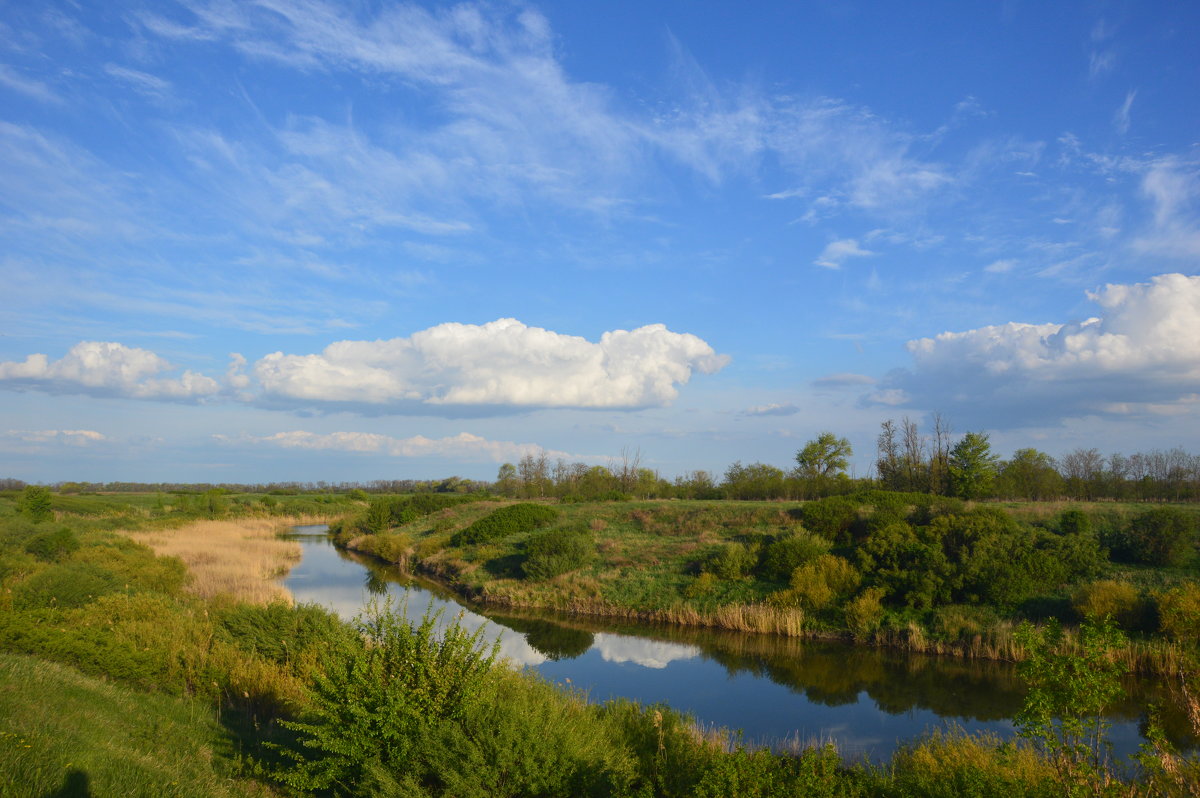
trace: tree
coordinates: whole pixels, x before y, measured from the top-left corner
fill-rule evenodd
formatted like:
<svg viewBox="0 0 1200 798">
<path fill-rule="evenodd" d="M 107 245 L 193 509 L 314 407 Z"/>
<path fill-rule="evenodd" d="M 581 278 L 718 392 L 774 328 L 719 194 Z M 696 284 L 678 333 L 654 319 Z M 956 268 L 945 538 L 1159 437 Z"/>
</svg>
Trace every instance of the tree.
<svg viewBox="0 0 1200 798">
<path fill-rule="evenodd" d="M 997 472 L 997 457 L 991 452 L 988 434 L 967 432 L 950 451 L 948 464 L 951 484 L 954 494 L 965 499 L 973 499 L 988 495 Z"/>
<path fill-rule="evenodd" d="M 999 473 L 999 488 L 1004 496 L 1034 501 L 1048 499 L 1057 495 L 1061 488 L 1061 479 L 1055 467 L 1055 460 L 1045 453 L 1033 448 L 1023 448 L 1014 452 L 1012 459 L 1002 464 Z"/>
<path fill-rule="evenodd" d="M 28 485 L 22 492 L 17 500 L 17 507 L 18 511 L 29 517 L 35 522 L 45 521 L 52 517 L 51 496 L 50 490 L 44 486 Z"/>
<path fill-rule="evenodd" d="M 520 484 L 518 477 L 516 466 L 511 463 L 506 462 L 499 467 L 497 476 L 496 489 L 499 494 L 510 497 L 516 495 Z"/>
<path fill-rule="evenodd" d="M 1081 624 L 1077 645 L 1065 646 L 1061 626 L 1055 623 L 1039 629 L 1024 621 L 1016 635 L 1016 641 L 1026 649 L 1027 657 L 1018 667 L 1018 672 L 1029 688 L 1022 710 L 1014 719 L 1020 734 L 1034 743 L 1052 763 L 1069 795 L 1099 794 L 1097 787 L 1109 782 L 1112 776 L 1104 711 L 1125 694 L 1120 681 L 1127 668 L 1113 653 L 1124 645 L 1125 639 L 1108 618 L 1098 623 Z"/>
<path fill-rule="evenodd" d="M 830 478 L 844 473 L 848 465 L 848 459 L 853 453 L 850 443 L 846 438 L 839 438 L 831 432 L 824 431 L 815 439 L 808 442 L 795 456 L 802 476 L 809 478 Z"/>
</svg>

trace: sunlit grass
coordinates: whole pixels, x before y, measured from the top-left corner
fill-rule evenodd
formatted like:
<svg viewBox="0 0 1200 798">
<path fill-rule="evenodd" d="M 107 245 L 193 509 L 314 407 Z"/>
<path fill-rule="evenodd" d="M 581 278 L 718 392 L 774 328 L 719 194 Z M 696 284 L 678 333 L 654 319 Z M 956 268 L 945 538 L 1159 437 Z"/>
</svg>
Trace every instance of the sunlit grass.
<svg viewBox="0 0 1200 798">
<path fill-rule="evenodd" d="M 287 520 L 258 518 L 198 521 L 174 528 L 135 531 L 126 533 L 135 540 L 149 546 L 159 555 L 178 557 L 183 561 L 192 577 L 186 589 L 204 598 L 213 598 L 223 595 L 251 603 L 264 604 L 274 601 L 291 601 L 290 593 L 277 581 L 302 557 L 300 543 L 279 537 L 279 532 L 292 524 L 306 523 L 304 519 Z"/>
<path fill-rule="evenodd" d="M 234 758 L 230 740 L 211 709 L 194 701 L 153 694 L 143 694 L 79 672 L 71 668 L 25 656 L 0 654 L 0 769 L 0 793 L 9 798 L 59 795 L 201 797 L 268 795 L 272 793 L 258 783 L 234 779 L 220 769 L 230 767 Z"/>
</svg>

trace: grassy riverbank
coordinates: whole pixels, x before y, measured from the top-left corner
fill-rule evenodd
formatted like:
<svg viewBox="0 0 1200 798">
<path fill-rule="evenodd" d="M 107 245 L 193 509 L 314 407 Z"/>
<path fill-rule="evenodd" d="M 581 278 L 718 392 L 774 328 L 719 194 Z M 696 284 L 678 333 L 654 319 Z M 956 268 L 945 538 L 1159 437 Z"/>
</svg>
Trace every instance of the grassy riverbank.
<svg viewBox="0 0 1200 798">
<path fill-rule="evenodd" d="M 1171 508 L 1190 528 L 1189 550 L 1172 565 L 1143 565 L 1117 551 L 1149 511 L 1143 506 L 1104 504 L 974 506 L 921 495 L 872 493 L 806 503 L 681 501 L 556 503 L 472 502 L 415 512 L 403 502 L 377 502 L 371 528 L 360 515 L 334 527 L 340 544 L 438 578 L 472 600 L 499 607 L 532 608 L 814 638 L 843 638 L 923 652 L 1008 660 L 1023 659 L 1024 649 L 1014 633 L 1020 621 L 1056 618 L 1069 624 L 1112 613 L 1129 638 L 1121 656 L 1133 671 L 1175 673 L 1200 632 L 1200 590 L 1194 544 L 1198 507 Z M 545 520 L 478 534 L 502 513 L 537 506 Z M 1068 629 L 1067 646 L 1076 641 Z"/>
</svg>

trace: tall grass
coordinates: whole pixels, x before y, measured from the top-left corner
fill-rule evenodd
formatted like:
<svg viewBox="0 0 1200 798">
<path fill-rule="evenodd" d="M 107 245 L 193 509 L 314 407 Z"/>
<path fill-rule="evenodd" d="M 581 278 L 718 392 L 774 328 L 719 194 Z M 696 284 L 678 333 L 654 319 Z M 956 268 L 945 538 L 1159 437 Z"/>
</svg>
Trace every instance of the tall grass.
<svg viewBox="0 0 1200 798">
<path fill-rule="evenodd" d="M 176 557 L 183 561 L 192 577 L 186 589 L 207 600 L 222 595 L 250 603 L 267 604 L 276 601 L 291 602 L 291 594 L 276 581 L 301 559 L 300 543 L 281 538 L 279 533 L 291 523 L 304 523 L 300 518 L 282 522 L 278 519 L 244 518 L 233 520 L 197 521 L 173 528 L 133 531 L 125 533 L 131 538 L 150 547 L 159 555 Z"/>
<path fill-rule="evenodd" d="M 81 673 L 69 667 L 24 656 L 0 653 L 0 768 L 0 793 L 9 798 L 41 798 L 45 796 L 149 796 L 211 798 L 270 795 L 259 783 L 235 779 L 228 769 L 235 756 L 228 736 L 210 708 L 191 700 L 138 692 Z"/>
</svg>

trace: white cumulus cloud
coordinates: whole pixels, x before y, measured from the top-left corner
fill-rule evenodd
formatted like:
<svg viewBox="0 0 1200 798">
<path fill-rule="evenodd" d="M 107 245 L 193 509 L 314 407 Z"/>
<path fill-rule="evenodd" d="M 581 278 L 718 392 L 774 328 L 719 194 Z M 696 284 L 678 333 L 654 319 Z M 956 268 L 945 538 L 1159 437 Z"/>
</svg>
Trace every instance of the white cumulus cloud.
<svg viewBox="0 0 1200 798">
<path fill-rule="evenodd" d="M 221 389 L 216 380 L 189 370 L 177 377 L 160 376 L 175 369 L 168 361 L 153 352 L 112 342 L 84 341 L 75 345 L 60 359 L 52 361 L 44 354 L 32 354 L 23 361 L 0 362 L 0 386 L 18 389 L 35 389 L 55 393 L 76 393 L 149 399 L 187 400 L 212 395 Z"/>
<path fill-rule="evenodd" d="M 1162 405 L 1195 405 L 1191 398 L 1200 392 L 1200 277 L 1175 273 L 1156 276 L 1147 283 L 1109 284 L 1087 295 L 1102 310 L 1099 315 L 1079 322 L 1034 324 L 1013 322 L 915 340 L 906 344 L 915 362 L 912 369 L 894 373 L 884 381 L 882 393 L 933 409 L 949 410 L 956 418 L 979 413 L 979 421 L 1000 427 L 1023 419 L 1027 422 L 1117 412 L 1161 412 Z"/>
<path fill-rule="evenodd" d="M 665 405 L 678 395 L 677 386 L 688 382 L 693 371 L 713 374 L 729 361 L 695 335 L 675 333 L 660 324 L 604 333 L 598 342 L 525 325 L 514 319 L 502 319 L 482 325 L 447 323 L 423 330 L 409 337 L 372 341 L 343 341 L 330 344 L 321 354 L 293 355 L 276 352 L 260 359 L 252 370 L 267 397 L 310 403 L 348 403 L 378 405 L 413 403 L 423 406 L 479 406 L 625 408 Z"/>
</svg>

